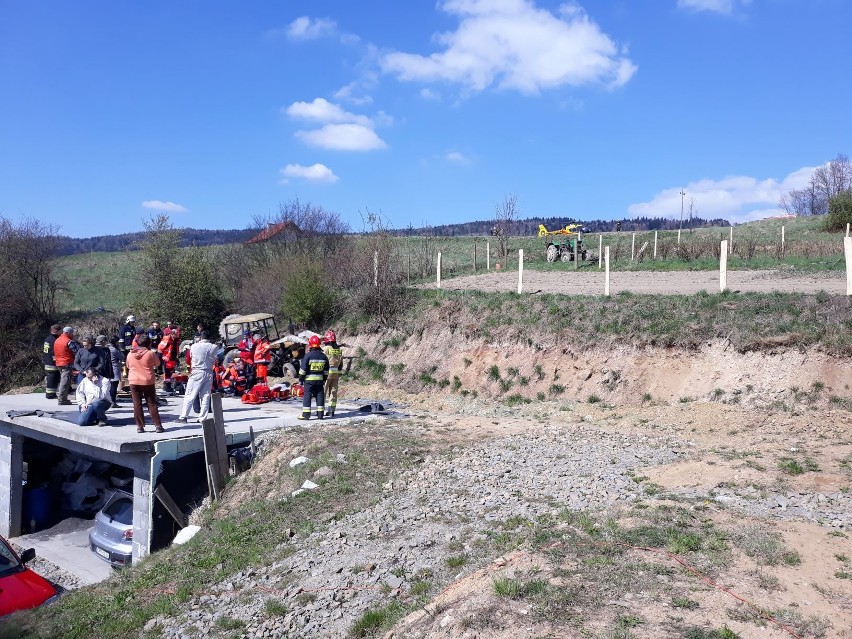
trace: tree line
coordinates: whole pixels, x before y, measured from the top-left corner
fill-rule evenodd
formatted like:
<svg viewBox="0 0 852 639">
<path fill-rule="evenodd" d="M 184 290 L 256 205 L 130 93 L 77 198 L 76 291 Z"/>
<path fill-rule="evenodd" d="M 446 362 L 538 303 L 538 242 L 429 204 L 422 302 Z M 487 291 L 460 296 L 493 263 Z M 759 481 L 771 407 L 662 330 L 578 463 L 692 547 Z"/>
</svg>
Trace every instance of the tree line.
<svg viewBox="0 0 852 639">
<path fill-rule="evenodd" d="M 729 220 L 721 218 L 707 219 L 693 216 L 691 223 L 687 220 L 641 217 L 617 220 L 586 220 L 563 216 L 502 220 L 499 215 L 494 219 L 452 224 L 416 227 L 410 226 L 406 228 L 392 230 L 393 234 L 399 236 L 488 236 L 498 223 L 508 236 L 522 236 L 537 235 L 541 223 L 549 230 L 557 230 L 571 224 L 579 223 L 590 232 L 635 231 L 671 230 L 723 226 L 730 226 Z"/>
<path fill-rule="evenodd" d="M 129 250 L 137 250 L 146 235 L 147 231 L 130 233 L 98 236 L 90 238 L 73 238 L 66 236 L 56 236 L 56 253 L 59 257 L 92 252 L 117 252 Z M 256 231 L 252 229 L 211 230 L 203 229 L 183 228 L 181 232 L 180 247 L 199 246 L 210 246 L 244 242 L 250 238 Z"/>
</svg>

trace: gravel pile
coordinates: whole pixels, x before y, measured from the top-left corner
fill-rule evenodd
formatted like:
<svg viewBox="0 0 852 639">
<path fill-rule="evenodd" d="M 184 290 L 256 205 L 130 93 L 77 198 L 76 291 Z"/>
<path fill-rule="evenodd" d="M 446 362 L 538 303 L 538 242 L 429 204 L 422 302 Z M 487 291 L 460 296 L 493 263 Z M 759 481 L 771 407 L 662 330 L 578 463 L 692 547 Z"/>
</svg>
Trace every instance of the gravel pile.
<svg viewBox="0 0 852 639">
<path fill-rule="evenodd" d="M 356 619 L 368 609 L 381 607 L 391 600 L 390 593 L 405 596 L 419 576 L 440 585 L 475 570 L 488 561 L 484 547 L 488 534 L 500 530 L 499 524 L 515 516 L 530 519 L 563 508 L 598 511 L 639 499 L 644 492 L 628 473 L 641 467 L 668 463 L 683 457 L 684 446 L 667 438 L 631 437 L 590 429 L 582 433 L 552 429 L 489 441 L 481 445 L 453 450 L 446 456 L 424 458 L 421 464 L 385 484 L 383 498 L 374 506 L 327 525 L 305 538 L 289 540 L 296 552 L 284 560 L 239 574 L 191 603 L 179 619 L 152 619 L 147 628 L 159 626 L 163 637 L 205 636 L 214 627 L 229 623 L 219 618 L 243 620 L 247 637 L 343 637 Z M 275 607 L 283 613 L 270 615 L 265 606 L 269 598 L 287 607 Z M 465 556 L 463 566 L 449 567 L 447 558 Z M 317 470 L 319 484 L 332 468 Z"/>
</svg>

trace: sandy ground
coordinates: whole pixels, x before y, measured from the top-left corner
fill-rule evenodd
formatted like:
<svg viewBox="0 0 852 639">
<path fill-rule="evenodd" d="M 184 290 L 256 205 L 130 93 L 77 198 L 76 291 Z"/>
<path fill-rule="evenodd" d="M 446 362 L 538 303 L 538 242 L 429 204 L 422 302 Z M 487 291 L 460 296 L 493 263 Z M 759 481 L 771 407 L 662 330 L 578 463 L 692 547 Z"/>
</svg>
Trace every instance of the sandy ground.
<svg viewBox="0 0 852 639">
<path fill-rule="evenodd" d="M 719 273 L 715 271 L 691 271 L 645 272 L 619 271 L 610 273 L 610 293 L 615 294 L 624 291 L 640 294 L 694 294 L 700 291 L 719 292 Z M 728 290 L 739 292 L 770 292 L 775 291 L 809 293 L 824 291 L 830 294 L 844 294 L 847 288 L 843 272 L 817 273 L 806 275 L 790 275 L 780 271 L 729 271 L 727 277 Z M 524 271 L 523 288 L 525 292 L 553 293 L 587 295 L 598 295 L 604 293 L 604 273 L 595 268 L 576 271 L 568 265 L 563 272 Z M 464 276 L 442 281 L 442 289 L 453 290 L 516 291 L 518 286 L 518 274 L 516 269 L 507 271 L 493 271 L 479 275 Z"/>
</svg>

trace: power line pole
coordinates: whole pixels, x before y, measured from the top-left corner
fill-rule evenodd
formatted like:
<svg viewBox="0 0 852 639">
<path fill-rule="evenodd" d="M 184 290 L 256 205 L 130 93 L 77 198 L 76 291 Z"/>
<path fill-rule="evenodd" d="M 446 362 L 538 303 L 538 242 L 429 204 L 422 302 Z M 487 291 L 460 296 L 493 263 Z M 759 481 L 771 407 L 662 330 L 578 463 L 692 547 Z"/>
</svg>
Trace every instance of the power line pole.
<svg viewBox="0 0 852 639">
<path fill-rule="evenodd" d="M 680 221 L 679 230 L 682 230 L 682 226 L 684 209 L 684 202 L 685 190 L 681 189 L 679 193 L 681 196 L 681 208 Z"/>
</svg>

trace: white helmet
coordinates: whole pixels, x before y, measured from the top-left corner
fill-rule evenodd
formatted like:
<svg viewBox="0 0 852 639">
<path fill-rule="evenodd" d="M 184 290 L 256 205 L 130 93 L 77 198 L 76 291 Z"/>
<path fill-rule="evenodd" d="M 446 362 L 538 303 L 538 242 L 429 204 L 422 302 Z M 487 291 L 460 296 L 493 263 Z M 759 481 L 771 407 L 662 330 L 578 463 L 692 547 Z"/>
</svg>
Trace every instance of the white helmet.
<svg viewBox="0 0 852 639">
<path fill-rule="evenodd" d="M 128 315 L 126 321 L 127 323 L 131 323 L 136 321 L 136 319 L 134 315 Z"/>
</svg>

